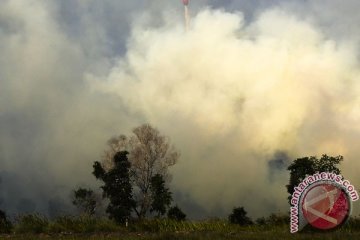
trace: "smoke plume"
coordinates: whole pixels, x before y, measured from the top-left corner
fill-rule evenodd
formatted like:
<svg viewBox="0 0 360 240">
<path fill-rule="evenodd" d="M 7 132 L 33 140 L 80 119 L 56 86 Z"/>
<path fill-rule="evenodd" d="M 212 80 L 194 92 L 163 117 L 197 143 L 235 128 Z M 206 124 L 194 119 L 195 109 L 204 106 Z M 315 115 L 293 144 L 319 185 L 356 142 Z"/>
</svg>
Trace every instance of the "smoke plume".
<svg viewBox="0 0 360 240">
<path fill-rule="evenodd" d="M 245 24 L 241 13 L 231 13 L 219 10 L 204 9 L 193 18 L 191 30 L 185 33 L 182 26 L 167 17 L 165 26 L 152 28 L 141 22 L 134 25 L 126 55 L 120 58 L 105 78 L 88 76 L 92 87 L 102 92 L 119 96 L 119 100 L 133 113 L 140 113 L 150 122 L 169 134 L 183 153 L 182 161 L 174 171 L 174 188 L 190 194 L 192 200 L 206 207 L 208 211 L 221 206 L 224 211 L 237 204 L 252 203 L 250 213 L 259 214 L 269 209 L 284 209 L 286 202 L 285 186 L 288 175 L 282 174 L 268 183 L 268 157 L 280 150 L 287 152 L 293 157 L 306 155 L 335 154 L 344 154 L 348 161 L 355 165 L 353 134 L 358 131 L 355 125 L 359 109 L 358 86 L 356 81 L 359 77 L 355 46 L 348 43 L 337 42 L 323 35 L 321 31 L 309 23 L 280 9 L 273 9 L 262 12 L 255 21 Z"/>
<path fill-rule="evenodd" d="M 170 138 L 181 154 L 179 161 L 171 170 L 173 177 L 171 188 L 175 193 L 175 200 L 191 217 L 224 216 L 235 206 L 244 206 L 250 215 L 256 217 L 279 211 L 289 211 L 285 186 L 288 182 L 287 163 L 298 157 L 324 154 L 343 155 L 342 172 L 356 186 L 360 186 L 357 139 L 360 135 L 359 119 L 360 115 L 359 34 L 357 23 L 359 6 L 358 1 L 348 1 L 338 6 L 338 1 L 329 0 L 325 7 L 321 1 L 304 2 L 300 1 L 192 1 L 191 6 L 191 22 L 188 32 L 184 28 L 183 9 L 180 2 L 159 1 L 92 1 L 31 1 L 25 4 L 7 0 L 0 5 L 0 206 L 12 214 L 22 211 L 38 211 L 54 215 L 70 209 L 69 197 L 71 189 L 83 185 L 97 188 L 98 184 L 91 174 L 93 161 L 100 160 L 107 141 L 111 136 L 130 133 L 131 129 L 147 121 Z"/>
</svg>

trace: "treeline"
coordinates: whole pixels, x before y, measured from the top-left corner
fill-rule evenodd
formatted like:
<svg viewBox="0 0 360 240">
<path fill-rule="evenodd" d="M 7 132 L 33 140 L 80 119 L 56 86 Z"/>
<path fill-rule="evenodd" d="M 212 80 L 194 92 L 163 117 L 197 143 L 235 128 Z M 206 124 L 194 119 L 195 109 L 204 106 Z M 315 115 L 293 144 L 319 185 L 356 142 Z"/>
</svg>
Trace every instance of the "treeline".
<svg viewBox="0 0 360 240">
<path fill-rule="evenodd" d="M 135 218 L 139 220 L 151 217 L 155 217 L 159 218 L 167 215 L 169 218 L 177 220 L 184 220 L 186 216 L 177 204 L 173 204 L 173 197 L 168 185 L 170 179 L 170 175 L 168 169 L 176 163 L 180 155 L 171 144 L 169 138 L 161 135 L 159 131 L 148 124 L 144 124 L 132 130 L 133 134 L 129 136 L 122 135 L 111 138 L 108 142 L 108 147 L 105 151 L 102 160 L 94 162 L 92 175 L 101 182 L 102 198 L 107 200 L 106 214 L 113 220 L 119 224 L 123 224 Z M 99 199 L 92 189 L 80 188 L 73 192 L 73 203 L 82 214 L 94 215 L 101 199 Z"/>
<path fill-rule="evenodd" d="M 101 160 L 93 163 L 92 175 L 101 183 L 100 192 L 84 187 L 78 188 L 72 191 L 72 202 L 79 212 L 74 216 L 60 216 L 50 221 L 44 216 L 37 214 L 18 215 L 14 220 L 10 221 L 4 211 L 0 211 L 0 233 L 25 233 L 29 232 L 36 233 L 87 232 L 107 232 L 123 230 L 130 231 L 144 230 L 149 231 L 180 229 L 184 228 L 186 232 L 192 229 L 203 229 L 220 228 L 286 226 L 290 223 L 288 214 L 281 215 L 273 214 L 268 217 L 259 218 L 254 221 L 248 217 L 244 207 L 235 207 L 226 220 L 215 220 L 198 222 L 186 221 L 186 215 L 178 205 L 173 202 L 172 192 L 168 186 L 171 178 L 168 169 L 177 163 L 180 153 L 172 146 L 168 137 L 161 135 L 159 131 L 148 124 L 144 124 L 132 130 L 131 136 L 122 135 L 111 138 Z M 342 156 L 334 157 L 323 155 L 321 159 L 310 157 L 297 159 L 287 168 L 290 172 L 290 180 L 287 189 L 290 196 L 294 188 L 306 175 L 320 171 L 329 171 L 341 173 L 337 166 L 343 160 Z M 348 224 L 358 227 L 360 222 L 357 218 L 352 218 Z M 99 214 L 105 202 L 105 214 Z"/>
</svg>

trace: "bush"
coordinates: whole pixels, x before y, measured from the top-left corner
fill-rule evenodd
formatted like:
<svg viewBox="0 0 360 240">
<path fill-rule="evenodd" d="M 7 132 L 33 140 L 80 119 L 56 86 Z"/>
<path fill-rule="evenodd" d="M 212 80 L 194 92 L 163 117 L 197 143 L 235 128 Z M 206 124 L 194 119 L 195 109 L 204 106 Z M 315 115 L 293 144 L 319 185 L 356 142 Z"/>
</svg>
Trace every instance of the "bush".
<svg viewBox="0 0 360 240">
<path fill-rule="evenodd" d="M 72 203 L 77 207 L 80 212 L 80 213 L 87 214 L 91 216 L 95 215 L 95 210 L 98 204 L 96 196 L 93 190 L 89 189 L 82 188 L 80 187 L 72 192 Z"/>
<path fill-rule="evenodd" d="M 5 212 L 0 210 L 0 233 L 10 233 L 12 229 L 12 225 L 10 221 L 8 219 Z"/>
<path fill-rule="evenodd" d="M 175 207 L 171 207 L 168 212 L 168 218 L 174 220 L 180 221 L 184 221 L 186 218 L 186 214 L 177 206 L 173 206 Z"/>
<path fill-rule="evenodd" d="M 229 216 L 229 219 L 230 223 L 234 224 L 245 225 L 251 225 L 252 223 L 251 219 L 247 216 L 247 212 L 245 211 L 243 207 L 236 207 L 238 208 L 234 208 L 232 212 Z"/>
<path fill-rule="evenodd" d="M 47 232 L 47 230 L 49 223 L 46 217 L 43 216 L 39 214 L 28 214 L 24 215 L 21 215 L 17 217 L 16 221 L 16 225 L 15 232 L 20 233 L 42 233 Z"/>
</svg>

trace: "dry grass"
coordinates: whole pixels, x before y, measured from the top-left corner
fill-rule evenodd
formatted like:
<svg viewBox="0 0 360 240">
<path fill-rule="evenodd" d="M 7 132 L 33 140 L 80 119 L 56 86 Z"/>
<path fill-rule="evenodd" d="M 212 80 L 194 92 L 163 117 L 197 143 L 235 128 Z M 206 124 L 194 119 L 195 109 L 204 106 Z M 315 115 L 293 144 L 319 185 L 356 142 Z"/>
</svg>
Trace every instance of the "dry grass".
<svg viewBox="0 0 360 240">
<path fill-rule="evenodd" d="M 256 225 L 244 226 L 234 225 L 225 220 L 189 221 L 178 222 L 166 219 L 156 219 L 130 223 L 128 228 L 115 224 L 112 220 L 87 217 L 64 216 L 51 221 L 39 215 L 25 215 L 19 217 L 15 223 L 11 234 L 4 235 L 0 235 L 0 239 L 123 239 L 128 240 L 147 239 L 151 240 L 160 239 L 172 239 L 176 240 L 185 239 L 193 240 L 212 239 L 270 239 L 296 239 L 360 239 L 360 220 L 356 218 L 351 220 L 344 226 L 336 231 L 323 233 L 319 232 L 304 232 L 290 235 L 288 225 L 282 221 L 269 221 L 264 225 Z"/>
</svg>

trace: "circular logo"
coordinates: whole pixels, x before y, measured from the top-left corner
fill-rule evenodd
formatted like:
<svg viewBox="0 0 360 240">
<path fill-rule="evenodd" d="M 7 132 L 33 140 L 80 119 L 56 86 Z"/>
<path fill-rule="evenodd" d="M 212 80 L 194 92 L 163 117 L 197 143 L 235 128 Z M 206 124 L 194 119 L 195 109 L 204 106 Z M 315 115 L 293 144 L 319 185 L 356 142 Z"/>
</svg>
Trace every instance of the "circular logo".
<svg viewBox="0 0 360 240">
<path fill-rule="evenodd" d="M 344 223 L 348 217 L 350 213 L 351 208 L 351 204 L 347 194 L 343 189 L 332 184 L 326 183 L 322 183 L 311 188 L 307 191 L 303 199 L 302 203 L 302 207 L 303 215 L 309 224 L 316 228 L 326 230 L 334 228 Z"/>
</svg>

